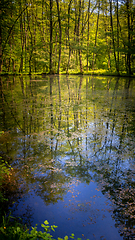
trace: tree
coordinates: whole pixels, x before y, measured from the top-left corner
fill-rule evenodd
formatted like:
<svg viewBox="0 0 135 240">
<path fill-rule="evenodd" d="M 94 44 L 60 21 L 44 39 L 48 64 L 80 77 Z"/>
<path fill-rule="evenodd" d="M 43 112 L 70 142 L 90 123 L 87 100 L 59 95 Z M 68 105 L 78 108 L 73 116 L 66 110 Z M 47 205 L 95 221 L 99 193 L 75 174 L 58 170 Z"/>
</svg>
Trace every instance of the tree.
<svg viewBox="0 0 135 240">
<path fill-rule="evenodd" d="M 52 66 L 52 51 L 53 47 L 52 36 L 53 32 L 52 21 L 52 12 L 53 0 L 50 0 L 50 66 L 49 64 L 50 73 L 54 72 L 53 71 Z"/>
<path fill-rule="evenodd" d="M 112 8 L 112 0 L 109 0 L 110 6 L 110 19 L 111 33 L 113 45 L 113 50 L 115 63 L 116 67 L 116 70 L 119 74 L 119 71 L 117 63 L 116 54 L 115 45 L 114 34 L 113 23 Z"/>
<path fill-rule="evenodd" d="M 58 64 L 58 68 L 57 73 L 59 74 L 60 69 L 61 57 L 61 40 L 62 36 L 61 23 L 60 13 L 59 4 L 59 0 L 56 0 L 57 6 L 58 17 L 59 29 L 59 55 Z"/>
<path fill-rule="evenodd" d="M 67 72 L 72 71 L 80 71 L 81 74 L 86 69 L 103 68 L 106 66 L 113 71 L 116 70 L 118 74 L 127 71 L 127 73 L 132 74 L 134 70 L 134 35 L 135 31 L 134 26 L 134 5 L 132 0 L 125 0 L 119 4 L 118 0 L 116 2 L 104 0 L 95 1 L 87 0 L 64 0 L 66 1 L 50 0 L 45 1 L 43 0 L 27 0 L 18 0 L 13 2 L 6 0 L 1 0 L 0 25 L 0 72 L 26 72 L 30 74 L 33 72 L 47 72 L 52 73 L 56 72 L 59 74 L 63 70 Z"/>
<path fill-rule="evenodd" d="M 98 2 L 98 11 L 97 20 L 96 27 L 95 40 L 94 48 L 96 49 L 97 41 L 97 36 L 99 24 L 99 20 L 100 6 L 100 0 Z M 95 53 L 93 53 L 93 57 L 92 66 L 92 70 L 94 70 L 94 65 L 95 57 Z"/>
</svg>

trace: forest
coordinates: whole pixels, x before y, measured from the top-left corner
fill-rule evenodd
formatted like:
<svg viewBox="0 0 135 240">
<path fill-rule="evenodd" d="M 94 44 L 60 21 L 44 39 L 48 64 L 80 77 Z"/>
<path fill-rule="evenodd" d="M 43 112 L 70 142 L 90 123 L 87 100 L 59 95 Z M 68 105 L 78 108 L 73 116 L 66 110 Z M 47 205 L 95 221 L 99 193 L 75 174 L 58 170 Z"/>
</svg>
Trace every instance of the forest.
<svg viewBox="0 0 135 240">
<path fill-rule="evenodd" d="M 135 4 L 134 0 L 48 0 L 1 0 L 0 7 L 0 74 L 24 74 L 30 74 L 34 73 L 39 74 L 43 73 L 58 74 L 62 73 L 71 74 L 78 73 L 82 74 L 101 73 L 110 73 L 118 75 L 126 74 L 127 75 L 134 75 L 135 71 Z"/>
</svg>

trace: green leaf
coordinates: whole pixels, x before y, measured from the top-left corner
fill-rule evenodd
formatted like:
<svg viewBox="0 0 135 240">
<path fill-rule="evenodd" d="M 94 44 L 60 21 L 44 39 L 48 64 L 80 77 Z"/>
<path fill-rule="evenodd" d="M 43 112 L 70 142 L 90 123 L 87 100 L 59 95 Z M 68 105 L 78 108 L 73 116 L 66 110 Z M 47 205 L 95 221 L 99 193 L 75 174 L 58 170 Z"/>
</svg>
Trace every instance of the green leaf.
<svg viewBox="0 0 135 240">
<path fill-rule="evenodd" d="M 48 225 L 50 223 L 46 220 L 45 219 L 44 224 Z"/>
<path fill-rule="evenodd" d="M 66 236 L 65 235 L 64 240 L 68 240 L 68 236 Z"/>
<path fill-rule="evenodd" d="M 41 224 L 41 227 L 45 228 L 46 226 L 43 224 Z"/>
<path fill-rule="evenodd" d="M 70 238 L 74 239 L 74 234 L 72 233 L 70 237 Z"/>
</svg>

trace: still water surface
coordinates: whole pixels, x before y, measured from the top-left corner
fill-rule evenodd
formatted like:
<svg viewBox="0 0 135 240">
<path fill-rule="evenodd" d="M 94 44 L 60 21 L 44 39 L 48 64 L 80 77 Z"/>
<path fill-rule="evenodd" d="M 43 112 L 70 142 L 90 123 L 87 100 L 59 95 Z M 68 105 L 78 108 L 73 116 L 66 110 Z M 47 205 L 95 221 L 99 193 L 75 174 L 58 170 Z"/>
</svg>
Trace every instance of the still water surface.
<svg viewBox="0 0 135 240">
<path fill-rule="evenodd" d="M 0 137 L 1 151 L 1 156 L 7 160 L 13 167 L 14 179 L 16 186 L 16 190 L 10 201 L 15 203 L 8 207 L 13 211 L 12 215 L 22 217 L 26 223 L 34 226 L 38 223 L 38 230 L 42 229 L 40 225 L 47 219 L 50 224 L 54 224 L 58 226 L 53 236 L 60 237 L 74 233 L 76 238 L 79 237 L 92 240 L 107 239 L 105 240 L 135 239 L 135 79 L 107 77 L 77 76 L 36 76 L 32 77 L 10 77 L 1 79 L 1 101 L 0 112 L 1 122 L 0 131 L 4 131 Z"/>
</svg>

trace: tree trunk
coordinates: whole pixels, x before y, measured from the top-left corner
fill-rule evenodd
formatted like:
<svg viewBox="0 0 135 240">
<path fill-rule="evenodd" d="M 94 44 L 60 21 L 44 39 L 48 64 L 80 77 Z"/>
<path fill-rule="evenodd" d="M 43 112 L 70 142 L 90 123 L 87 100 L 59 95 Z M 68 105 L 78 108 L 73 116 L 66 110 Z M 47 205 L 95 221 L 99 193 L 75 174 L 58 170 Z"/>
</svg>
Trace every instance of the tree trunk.
<svg viewBox="0 0 135 240">
<path fill-rule="evenodd" d="M 59 54 L 58 67 L 57 73 L 59 74 L 60 69 L 61 57 L 61 39 L 62 35 L 61 28 L 61 24 L 60 13 L 59 4 L 59 0 L 56 0 L 57 6 L 58 17 L 59 29 Z"/>
<path fill-rule="evenodd" d="M 131 36 L 130 31 L 131 33 L 130 18 L 130 12 L 129 14 L 130 8 L 130 0 L 127 0 L 126 4 L 127 8 L 127 17 L 128 27 L 127 25 L 128 29 L 128 48 L 127 61 L 128 73 L 131 74 L 131 50 L 130 52 L 131 44 Z"/>
<path fill-rule="evenodd" d="M 87 40 L 87 72 L 88 70 L 88 59 L 89 45 L 89 35 L 90 21 L 89 23 L 90 15 L 90 0 L 89 0 L 88 9 L 88 27 Z"/>
<path fill-rule="evenodd" d="M 70 2 L 68 8 L 68 38 L 69 50 L 68 61 L 67 68 L 66 72 L 68 73 L 69 65 L 70 63 L 71 51 L 70 41 L 69 32 L 70 18 L 70 12 L 72 0 L 70 0 Z"/>
<path fill-rule="evenodd" d="M 118 3 L 119 5 L 118 0 L 117 1 L 117 61 L 118 73 L 119 71 L 119 20 L 118 7 L 119 6 Z"/>
<path fill-rule="evenodd" d="M 50 73 L 52 73 L 52 51 L 53 47 L 52 38 L 53 31 L 52 22 L 52 10 L 53 0 L 50 0 L 50 64 L 49 69 L 50 67 Z"/>
<path fill-rule="evenodd" d="M 100 6 L 100 0 L 99 1 L 98 7 L 98 11 L 97 22 L 96 27 L 95 40 L 95 47 L 96 49 L 97 41 L 97 35 L 99 22 L 99 18 Z M 92 70 L 94 70 L 94 65 L 95 57 L 95 53 L 93 53 L 93 57 L 92 66 Z"/>
<path fill-rule="evenodd" d="M 119 69 L 118 69 L 116 55 L 115 46 L 114 37 L 113 24 L 112 11 L 112 0 L 109 0 L 110 4 L 110 22 L 112 34 L 112 38 L 113 46 L 114 57 L 115 61 L 116 70 L 119 74 Z"/>
<path fill-rule="evenodd" d="M 107 12 L 107 2 L 105 2 L 105 7 L 103 7 L 103 18 L 104 22 L 105 34 L 105 39 L 107 47 L 108 59 L 107 65 L 108 69 L 111 69 L 111 63 L 110 48 L 111 48 L 110 43 L 107 36 L 108 31 L 107 30 L 108 25 L 107 24 L 108 19 Z"/>
<path fill-rule="evenodd" d="M 23 29 L 22 16 L 20 18 L 20 23 L 21 37 L 21 56 L 20 67 L 19 72 L 23 72 L 23 54 L 24 47 L 24 43 L 23 39 L 24 41 L 23 33 Z"/>
<path fill-rule="evenodd" d="M 2 36 L 1 23 L 1 18 L 0 20 L 0 74 L 2 71 Z M 1 9 L 0 12 L 1 14 Z"/>
<path fill-rule="evenodd" d="M 78 29 L 77 33 L 77 37 L 79 48 L 79 52 L 78 50 L 79 56 L 80 70 L 80 73 L 83 73 L 82 60 L 81 52 L 80 45 L 80 24 L 81 10 L 81 0 L 79 0 L 79 9 L 78 22 L 78 27 L 77 31 Z"/>
</svg>

